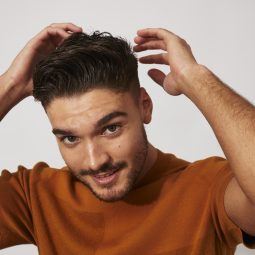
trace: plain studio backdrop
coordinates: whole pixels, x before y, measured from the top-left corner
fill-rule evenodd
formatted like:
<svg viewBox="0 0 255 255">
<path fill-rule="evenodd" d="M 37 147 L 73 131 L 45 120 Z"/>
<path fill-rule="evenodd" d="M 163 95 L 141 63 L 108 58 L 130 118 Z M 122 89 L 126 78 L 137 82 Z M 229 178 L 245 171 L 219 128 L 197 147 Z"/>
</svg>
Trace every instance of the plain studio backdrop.
<svg viewBox="0 0 255 255">
<path fill-rule="evenodd" d="M 186 40 L 190 45 L 198 63 L 205 65 L 210 69 L 226 83 L 251 102 L 255 102 L 254 74 L 255 62 L 255 14 L 255 2 L 251 0 L 217 0 L 213 1 L 205 0 L 161 0 L 153 1 L 147 0 L 89 1 L 85 0 L 59 1 L 46 0 L 42 1 L 22 0 L 24 1 L 13 0 L 5 1 L 1 0 L 0 18 L 1 26 L 0 53 L 0 70 L 1 74 L 7 69 L 13 59 L 29 40 L 41 30 L 52 23 L 71 22 L 83 27 L 84 31 L 88 33 L 95 30 L 111 32 L 115 36 L 121 36 L 128 39 L 132 43 L 138 29 L 149 27 L 163 27 L 175 33 Z M 210 126 L 201 113 L 191 101 L 183 95 L 175 97 L 169 95 L 148 77 L 147 73 L 148 69 L 157 65 L 149 66 L 139 64 L 139 74 L 141 85 L 146 88 L 154 103 L 152 122 L 146 126 L 148 138 L 152 144 L 160 149 L 192 162 L 196 160 L 215 155 L 224 157 L 222 150 Z M 0 170 L 16 171 L 19 164 L 31 168 L 37 161 L 46 161 L 50 166 L 61 167 L 65 164 L 60 154 L 47 117 L 40 104 L 34 102 L 33 98 L 29 97 L 21 102 L 10 111 L 0 124 Z M 21 245 L 1 250 L 0 255 L 22 254 L 33 255 L 38 254 L 36 246 L 31 245 Z M 254 254 L 254 250 L 247 249 L 243 245 L 239 245 L 236 254 Z M 168 67 L 164 67 L 160 70 L 168 71 Z M 141 53 L 137 56 L 145 55 Z"/>
</svg>

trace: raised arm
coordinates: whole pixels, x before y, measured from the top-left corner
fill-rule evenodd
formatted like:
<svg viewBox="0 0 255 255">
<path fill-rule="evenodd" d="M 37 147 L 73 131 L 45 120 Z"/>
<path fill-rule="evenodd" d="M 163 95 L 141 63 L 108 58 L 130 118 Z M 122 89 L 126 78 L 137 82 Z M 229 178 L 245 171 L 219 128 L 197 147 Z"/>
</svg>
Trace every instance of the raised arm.
<svg viewBox="0 0 255 255">
<path fill-rule="evenodd" d="M 134 40 L 137 44 L 133 49 L 138 52 L 149 50 L 163 50 L 163 52 L 158 54 L 152 54 L 139 58 L 140 62 L 146 64 L 162 64 L 170 66 L 170 71 L 167 75 L 158 69 L 152 69 L 148 72 L 149 76 L 165 90 L 169 94 L 175 96 L 183 94 L 189 98 L 198 108 L 207 120 L 214 132 L 234 174 L 234 176 L 228 184 L 227 188 L 224 194 L 224 205 L 227 213 L 234 223 L 247 233 L 255 237 L 255 159 L 254 155 L 255 147 L 255 107 L 247 100 L 233 90 L 211 71 L 205 66 L 198 64 L 193 55 L 190 47 L 186 41 L 175 34 L 165 29 L 159 28 L 148 28 L 139 30 Z"/>
</svg>

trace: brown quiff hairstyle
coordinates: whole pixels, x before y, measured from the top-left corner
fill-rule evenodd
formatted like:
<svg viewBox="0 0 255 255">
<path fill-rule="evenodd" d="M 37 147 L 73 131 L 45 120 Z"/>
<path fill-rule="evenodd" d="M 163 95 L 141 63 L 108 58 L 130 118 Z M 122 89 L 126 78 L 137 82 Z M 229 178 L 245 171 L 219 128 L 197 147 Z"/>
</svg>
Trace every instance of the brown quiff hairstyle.
<svg viewBox="0 0 255 255">
<path fill-rule="evenodd" d="M 138 75 L 138 62 L 130 44 L 124 39 L 120 37 L 115 37 L 107 32 L 94 31 L 90 35 L 82 32 L 74 33 L 70 36 L 58 47 L 50 54 L 36 65 L 33 74 L 33 80 L 34 86 L 33 95 L 36 101 L 40 101 L 45 109 L 53 99 L 61 97 L 69 97 L 81 94 L 92 90 L 96 88 L 106 88 L 118 92 L 130 92 L 137 105 L 139 99 L 140 85 Z"/>
</svg>

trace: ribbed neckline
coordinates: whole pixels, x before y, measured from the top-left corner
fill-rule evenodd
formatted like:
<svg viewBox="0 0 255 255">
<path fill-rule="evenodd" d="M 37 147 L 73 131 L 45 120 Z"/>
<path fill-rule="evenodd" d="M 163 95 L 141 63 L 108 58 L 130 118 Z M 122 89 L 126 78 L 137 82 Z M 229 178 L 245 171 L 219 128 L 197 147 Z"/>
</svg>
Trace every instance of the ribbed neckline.
<svg viewBox="0 0 255 255">
<path fill-rule="evenodd" d="M 158 153 L 157 158 L 152 166 L 148 171 L 142 178 L 137 185 L 135 189 L 145 185 L 149 183 L 158 179 L 167 174 L 169 174 L 169 172 L 173 172 L 177 171 L 186 167 L 191 163 L 187 161 L 177 157 L 173 154 L 169 153 L 165 153 L 160 150 L 160 149 L 156 148 Z"/>
</svg>

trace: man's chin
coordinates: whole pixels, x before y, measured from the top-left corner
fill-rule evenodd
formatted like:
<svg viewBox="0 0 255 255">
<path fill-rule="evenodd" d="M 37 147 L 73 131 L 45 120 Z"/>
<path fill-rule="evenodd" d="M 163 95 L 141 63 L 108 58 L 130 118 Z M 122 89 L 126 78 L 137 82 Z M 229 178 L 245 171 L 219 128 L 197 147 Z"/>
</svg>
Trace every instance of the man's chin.
<svg viewBox="0 0 255 255">
<path fill-rule="evenodd" d="M 123 185 L 122 183 L 122 185 L 118 182 L 113 185 L 112 184 L 110 185 L 106 184 L 100 185 L 95 182 L 91 176 L 88 176 L 84 177 L 79 177 L 78 179 L 92 192 L 95 197 L 102 201 L 107 202 L 113 202 L 118 201 L 122 199 L 128 194 L 129 191 L 130 190 L 124 187 L 119 187 Z"/>
<path fill-rule="evenodd" d="M 100 192 L 98 189 L 94 189 L 90 187 L 89 188 L 94 195 L 100 200 L 106 202 L 115 202 L 121 200 L 128 194 L 130 190 L 128 189 L 119 189 L 115 187 L 109 188 L 100 189 Z"/>
</svg>

